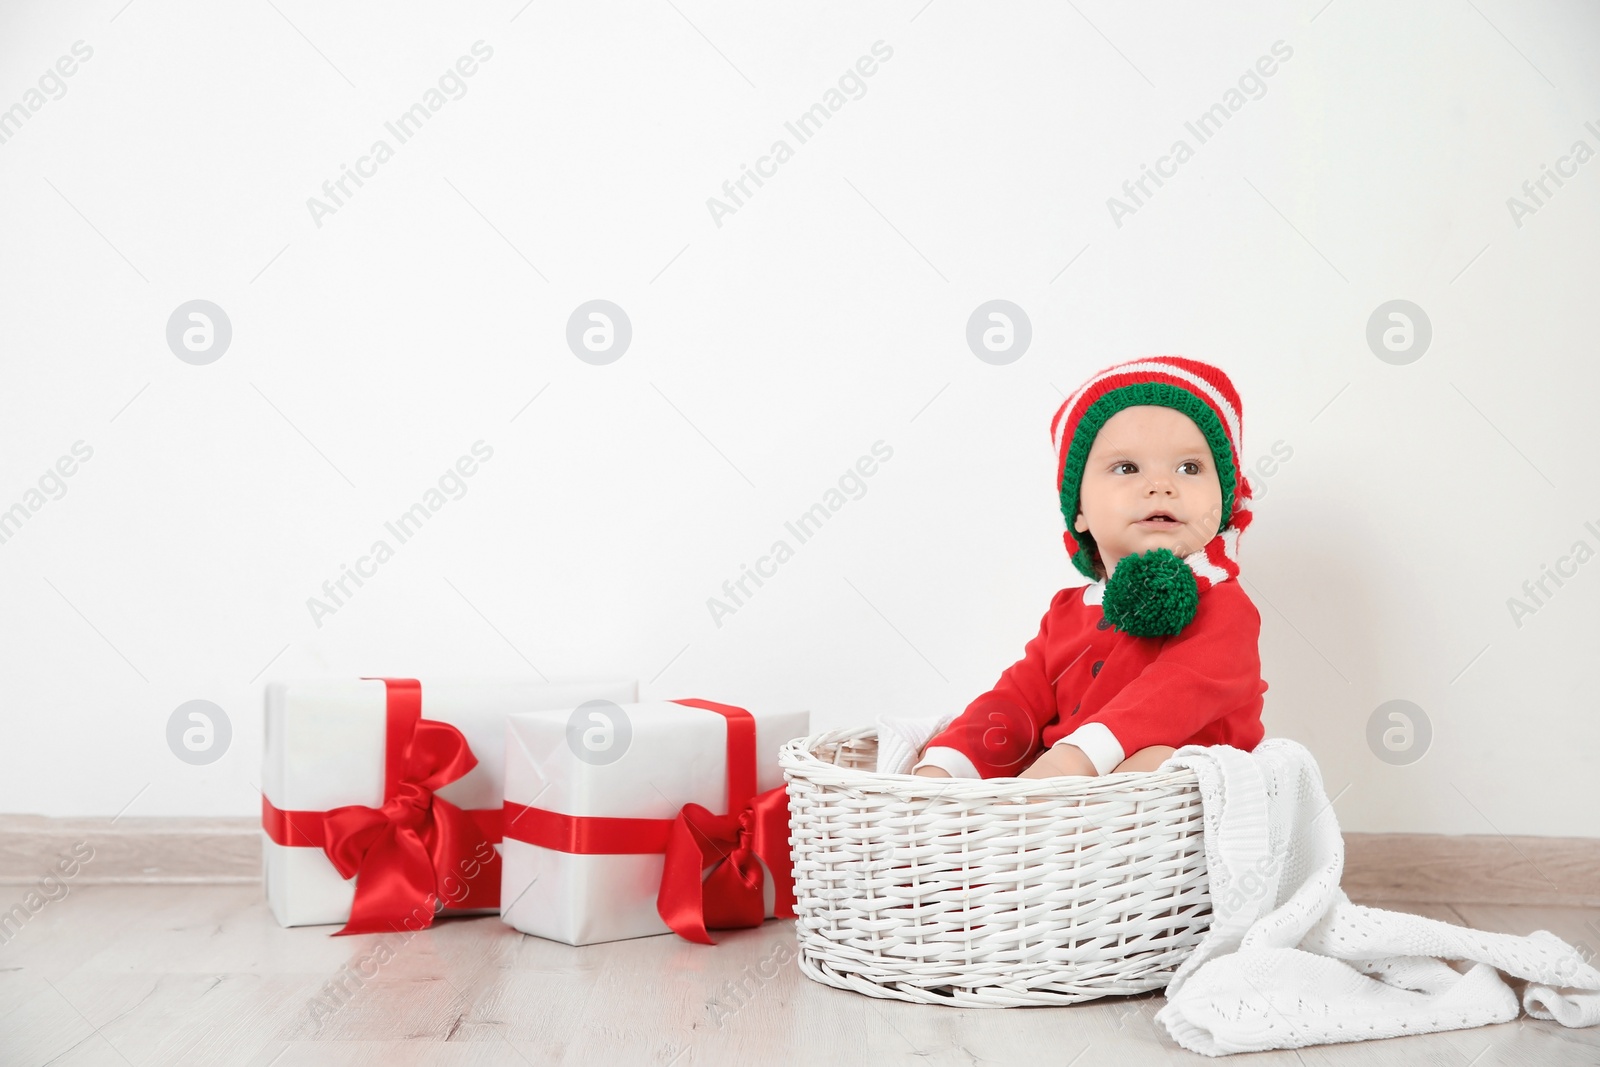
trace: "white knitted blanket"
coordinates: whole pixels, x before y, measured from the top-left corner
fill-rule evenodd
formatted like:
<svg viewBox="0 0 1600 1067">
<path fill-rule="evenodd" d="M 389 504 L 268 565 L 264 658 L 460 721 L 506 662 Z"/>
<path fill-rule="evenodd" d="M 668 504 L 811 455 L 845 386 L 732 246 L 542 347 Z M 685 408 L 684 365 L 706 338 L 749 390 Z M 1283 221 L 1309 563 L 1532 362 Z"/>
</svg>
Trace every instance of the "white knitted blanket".
<svg viewBox="0 0 1600 1067">
<path fill-rule="evenodd" d="M 1564 941 L 1541 929 L 1526 937 L 1480 931 L 1414 915 L 1355 905 L 1341 889 L 1344 843 L 1315 761 L 1306 747 L 1289 739 L 1268 739 L 1248 753 L 1229 746 L 1183 746 L 1162 765 L 1185 765 L 1197 773 L 1202 800 L 1213 923 L 1202 941 L 1177 969 L 1166 988 L 1166 1003 L 1155 1016 L 1183 1048 L 1210 1056 L 1459 1029 L 1513 1020 L 1519 1015 L 1518 996 L 1496 970 L 1526 981 L 1520 1004 L 1532 1016 L 1575 1028 L 1600 1023 L 1600 973 Z M 920 746 L 950 718 L 879 721 L 880 771 L 906 774 Z M 1469 964 L 1463 973 L 1448 960 Z"/>
</svg>

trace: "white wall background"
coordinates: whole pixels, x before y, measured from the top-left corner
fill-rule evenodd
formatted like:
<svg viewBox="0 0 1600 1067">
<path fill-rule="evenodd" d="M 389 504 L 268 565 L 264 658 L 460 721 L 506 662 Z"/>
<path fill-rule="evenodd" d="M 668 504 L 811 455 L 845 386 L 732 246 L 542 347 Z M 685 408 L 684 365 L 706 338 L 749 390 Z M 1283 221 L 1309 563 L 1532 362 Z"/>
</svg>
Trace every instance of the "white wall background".
<svg viewBox="0 0 1600 1067">
<path fill-rule="evenodd" d="M 647 695 L 810 708 L 816 729 L 963 706 L 1019 656 L 1056 588 L 1080 582 L 1062 549 L 1047 423 L 1066 390 L 1102 365 L 1143 354 L 1177 352 L 1223 364 L 1244 395 L 1246 460 L 1293 452 L 1259 487 L 1258 520 L 1244 539 L 1245 581 L 1262 612 L 1267 731 L 1311 746 L 1346 830 L 1596 836 L 1600 562 L 1586 562 L 1520 621 L 1507 603 L 1581 541 L 1600 551 L 1593 308 L 1600 162 L 1587 161 L 1518 226 L 1506 202 L 1582 142 L 1600 150 L 1599 12 L 1589 3 L 1343 1 L 1244 5 L 968 4 L 459 3 L 397 12 L 393 4 L 106 2 L 0 8 L 0 107 L 24 106 L 1 146 L 0 508 L 11 508 L 81 439 L 94 453 L 0 545 L 1 811 L 67 815 L 254 814 L 264 682 L 303 675 L 636 675 Z M 494 457 L 336 613 L 315 624 L 306 603 L 480 439 Z M 881 439 L 894 457 L 735 614 L 715 624 L 706 604 Z M 1106 202 L 1162 154 L 1280 40 L 1293 57 L 1121 227 Z M 565 346 L 567 316 L 595 297 L 626 309 L 634 339 L 616 363 L 590 366 Z M 235 731 L 223 758 L 195 768 L 168 751 L 167 718 L 191 698 L 219 703 Z M 234 334 L 222 358 L 200 367 L 176 359 L 164 332 L 174 308 L 197 297 L 224 308 Z M 998 297 L 1025 309 L 1032 345 L 1008 366 L 980 362 L 964 339 L 973 309 Z M 1431 321 L 1432 344 L 1404 366 L 1379 360 L 1365 338 L 1373 310 L 1394 298 L 1416 302 Z M 1432 726 L 1421 758 L 1397 766 L 1368 746 L 1368 720 L 1388 700 L 1412 701 Z M 480 40 L 494 53 L 408 144 L 384 130 Z M 879 40 L 894 54 L 807 144 L 785 131 Z M 705 202 L 781 137 L 795 154 L 719 228 Z M 319 227 L 305 202 L 382 137 L 395 154 Z M 46 73 L 81 40 L 92 51 L 57 93 Z"/>
</svg>

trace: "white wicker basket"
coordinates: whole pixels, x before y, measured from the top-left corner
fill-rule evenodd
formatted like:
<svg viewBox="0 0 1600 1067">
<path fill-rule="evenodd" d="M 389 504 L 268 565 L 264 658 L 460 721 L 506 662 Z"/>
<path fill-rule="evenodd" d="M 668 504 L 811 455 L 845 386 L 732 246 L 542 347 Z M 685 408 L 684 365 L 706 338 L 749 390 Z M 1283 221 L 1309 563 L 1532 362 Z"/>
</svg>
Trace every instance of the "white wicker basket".
<svg viewBox="0 0 1600 1067">
<path fill-rule="evenodd" d="M 1211 907 L 1203 845 L 1202 809 L 1195 773 L 1184 769 L 1048 779 L 947 779 L 876 773 L 877 731 L 870 728 L 824 732 L 785 743 L 779 756 L 789 795 L 800 967 L 815 981 L 877 997 L 956 1006 L 1059 1005 L 1161 988 L 1210 926 Z"/>
</svg>

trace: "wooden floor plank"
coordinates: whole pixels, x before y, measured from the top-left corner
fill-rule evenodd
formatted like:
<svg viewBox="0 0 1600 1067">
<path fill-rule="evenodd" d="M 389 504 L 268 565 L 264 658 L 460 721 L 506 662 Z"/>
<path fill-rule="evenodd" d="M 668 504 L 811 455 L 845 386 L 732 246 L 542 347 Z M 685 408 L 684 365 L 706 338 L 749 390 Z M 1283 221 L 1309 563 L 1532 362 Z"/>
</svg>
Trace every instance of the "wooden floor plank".
<svg viewBox="0 0 1600 1067">
<path fill-rule="evenodd" d="M 271 919 L 257 886 L 85 886 L 38 913 L 0 952 L 0 1064 L 15 1065 L 188 1064 L 281 1067 L 364 1063 L 379 1067 L 641 1063 L 676 1067 L 777 1062 L 879 1065 L 1058 1064 L 1132 1066 L 1199 1063 L 1153 1020 L 1165 1000 L 1159 993 L 1105 999 L 1069 1007 L 1002 1010 L 913 1005 L 834 989 L 804 977 L 795 960 L 793 922 L 770 921 L 758 929 L 716 932 L 717 946 L 695 945 L 670 935 L 576 948 L 518 934 L 493 917 L 454 919 L 413 935 L 331 937 L 334 927 L 282 929 Z M 1600 1028 L 1576 1031 L 1527 1018 L 1500 1026 L 1251 1055 L 1252 1067 L 1413 1067 L 1433 1063 L 1496 1067 L 1600 1064 Z M 1514 934 L 1545 928 L 1577 945 L 1580 936 L 1600 945 L 1600 916 L 1594 909 L 1396 902 L 1370 899 L 1357 902 Z"/>
</svg>

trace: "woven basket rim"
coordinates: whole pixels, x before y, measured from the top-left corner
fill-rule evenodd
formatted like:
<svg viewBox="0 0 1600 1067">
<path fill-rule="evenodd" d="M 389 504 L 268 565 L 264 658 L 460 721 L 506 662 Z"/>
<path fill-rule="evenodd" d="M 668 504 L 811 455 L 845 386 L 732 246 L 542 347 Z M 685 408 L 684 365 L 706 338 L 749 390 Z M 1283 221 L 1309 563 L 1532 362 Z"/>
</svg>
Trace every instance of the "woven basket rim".
<svg viewBox="0 0 1600 1067">
<path fill-rule="evenodd" d="M 876 726 L 839 728 L 792 739 L 780 746 L 778 762 L 785 775 L 822 785 L 889 794 L 904 799 L 944 798 L 961 801 L 1012 800 L 1052 796 L 1072 796 L 1090 799 L 1109 799 L 1136 791 L 1170 793 L 1198 791 L 1198 777 L 1191 767 L 1177 767 L 1164 770 L 1111 772 L 1098 776 L 1066 776 L 1044 779 L 1025 779 L 1009 776 L 984 779 L 930 777 L 888 773 L 841 766 L 823 760 L 816 753 L 818 749 L 878 736 Z"/>
</svg>

